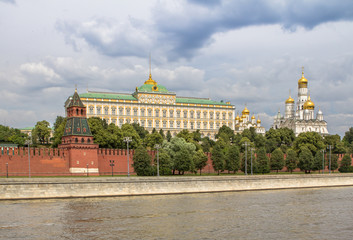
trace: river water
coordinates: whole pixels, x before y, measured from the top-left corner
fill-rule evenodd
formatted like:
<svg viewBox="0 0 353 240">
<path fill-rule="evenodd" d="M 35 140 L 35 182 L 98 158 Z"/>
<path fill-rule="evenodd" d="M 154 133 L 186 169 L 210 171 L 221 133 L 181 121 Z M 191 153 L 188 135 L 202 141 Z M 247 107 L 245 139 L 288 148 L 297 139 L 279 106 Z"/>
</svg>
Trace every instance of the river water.
<svg viewBox="0 0 353 240">
<path fill-rule="evenodd" d="M 100 198 L 53 200 L 7 201 L 0 201 L 0 239 L 353 239 L 353 187 L 343 187 L 341 188 L 325 188 L 290 190 L 238 192 L 176 195 Z"/>
</svg>

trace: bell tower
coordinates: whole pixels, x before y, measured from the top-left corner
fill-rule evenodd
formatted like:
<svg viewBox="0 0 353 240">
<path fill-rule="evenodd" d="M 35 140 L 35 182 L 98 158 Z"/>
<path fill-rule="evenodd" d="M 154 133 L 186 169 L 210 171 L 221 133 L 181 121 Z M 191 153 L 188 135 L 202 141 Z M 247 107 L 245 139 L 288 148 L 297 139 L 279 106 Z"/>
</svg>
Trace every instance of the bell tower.
<svg viewBox="0 0 353 240">
<path fill-rule="evenodd" d="M 62 139 L 62 142 L 59 146 L 59 148 L 68 150 L 69 156 L 69 165 L 70 173 L 77 174 L 82 174 L 87 173 L 94 175 L 98 175 L 98 156 L 97 151 L 99 147 L 98 144 L 94 144 L 93 139 L 88 123 L 86 113 L 86 108 L 83 104 L 75 88 L 75 92 L 70 101 L 66 109 L 67 120 L 64 132 Z"/>
</svg>

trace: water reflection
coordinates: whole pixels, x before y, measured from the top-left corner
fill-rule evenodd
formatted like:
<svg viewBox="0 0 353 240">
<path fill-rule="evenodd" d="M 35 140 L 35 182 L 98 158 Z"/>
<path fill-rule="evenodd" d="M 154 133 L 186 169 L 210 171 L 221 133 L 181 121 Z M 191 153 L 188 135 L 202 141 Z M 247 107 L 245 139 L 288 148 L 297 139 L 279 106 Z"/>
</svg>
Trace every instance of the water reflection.
<svg viewBox="0 0 353 240">
<path fill-rule="evenodd" d="M 214 239 L 218 238 L 231 239 L 350 239 L 353 234 L 352 226 L 353 222 L 351 215 L 353 208 L 351 201 L 353 197 L 353 187 L 331 188 L 271 191 L 241 192 L 227 193 L 129 197 L 56 200 L 14 201 L 0 202 L 0 239 L 7 239 Z"/>
</svg>

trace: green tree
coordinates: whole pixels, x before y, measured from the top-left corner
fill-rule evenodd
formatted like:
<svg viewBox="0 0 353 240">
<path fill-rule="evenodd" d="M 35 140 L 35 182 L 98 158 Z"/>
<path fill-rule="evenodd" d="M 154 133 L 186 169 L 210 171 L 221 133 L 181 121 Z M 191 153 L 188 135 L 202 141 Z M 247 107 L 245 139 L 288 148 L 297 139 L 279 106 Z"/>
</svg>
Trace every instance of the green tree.
<svg viewBox="0 0 353 240">
<path fill-rule="evenodd" d="M 18 129 L 12 128 L 6 126 L 0 125 L 0 142 L 11 143 L 17 144 L 21 146 L 23 146 L 25 143 L 26 139 L 28 139 L 28 138 L 27 134 L 21 133 L 22 132 Z"/>
<path fill-rule="evenodd" d="M 170 175 L 172 172 L 172 163 L 171 158 L 167 152 L 167 151 L 162 148 L 159 151 L 159 161 L 160 175 Z M 157 163 L 157 155 L 155 155 L 154 162 L 155 166 Z"/>
<path fill-rule="evenodd" d="M 272 170 L 276 170 L 278 174 L 279 169 L 280 170 L 282 170 L 285 164 L 284 157 L 284 155 L 281 149 L 280 148 L 276 148 L 271 154 L 271 159 L 270 163 L 271 167 Z"/>
<path fill-rule="evenodd" d="M 53 127 L 54 133 L 62 124 L 62 122 L 66 122 L 66 117 L 61 116 L 57 116 L 55 121 L 53 125 Z"/>
<path fill-rule="evenodd" d="M 240 153 L 239 149 L 237 145 L 231 145 L 225 159 L 225 170 L 232 171 L 235 173 L 238 171 L 240 163 Z"/>
<path fill-rule="evenodd" d="M 218 176 L 220 173 L 220 171 L 223 171 L 225 166 L 225 159 L 223 151 L 220 145 L 218 140 L 215 145 L 211 152 L 212 154 L 212 162 L 214 170 L 218 172 Z"/>
<path fill-rule="evenodd" d="M 338 167 L 338 155 L 336 154 L 332 154 L 331 157 L 331 171 L 334 172 Z"/>
<path fill-rule="evenodd" d="M 351 168 L 352 160 L 349 154 L 345 154 L 341 161 L 340 168 L 339 167 L 339 172 L 351 172 L 349 171 L 353 168 Z"/>
<path fill-rule="evenodd" d="M 121 126 L 121 130 L 122 140 L 126 137 L 130 137 L 132 138 L 132 142 L 129 145 L 130 148 L 132 149 L 136 149 L 142 142 L 142 141 L 139 135 L 133 127 L 129 124 L 124 124 Z M 125 147 L 126 147 L 126 143 L 124 142 L 121 142 L 120 144 Z"/>
<path fill-rule="evenodd" d="M 171 132 L 168 130 L 166 136 L 167 141 L 170 142 L 172 138 Z"/>
<path fill-rule="evenodd" d="M 316 154 L 317 151 L 325 148 L 325 143 L 324 145 L 323 139 L 321 135 L 315 132 L 306 132 L 304 133 L 300 133 L 293 143 L 293 147 L 298 153 L 301 149 L 301 148 L 305 146 L 306 147 L 311 151 L 312 155 Z"/>
<path fill-rule="evenodd" d="M 54 125 L 54 131 L 53 138 L 52 147 L 56 148 L 60 143 L 61 145 L 61 140 L 64 133 L 67 120 L 65 117 L 64 119 L 58 118 L 61 116 L 58 116 L 56 121 Z"/>
<path fill-rule="evenodd" d="M 200 149 L 201 150 L 196 151 L 193 156 L 193 161 L 195 165 L 195 168 L 199 170 L 200 170 L 200 176 L 202 170 L 207 164 L 208 159 L 204 152 Z"/>
<path fill-rule="evenodd" d="M 293 149 L 289 149 L 287 152 L 287 155 L 285 164 L 287 168 L 288 171 L 292 173 L 295 168 L 296 170 L 298 162 L 297 154 Z"/>
<path fill-rule="evenodd" d="M 304 172 L 309 174 L 313 167 L 313 157 L 312 153 L 307 146 L 303 146 L 299 155 L 299 161 L 298 166 L 302 171 L 306 171 Z"/>
<path fill-rule="evenodd" d="M 268 141 L 267 146 L 268 153 L 273 151 L 277 148 L 282 146 L 283 145 L 287 147 L 281 147 L 283 148 L 281 149 L 285 149 L 288 147 L 291 147 L 293 142 L 295 138 L 295 135 L 292 129 L 286 128 L 274 129 L 272 128 L 268 131 L 267 131 L 265 136 Z"/>
<path fill-rule="evenodd" d="M 92 134 L 94 138 L 94 143 L 99 144 L 99 147 L 102 148 L 108 148 L 109 146 L 109 139 L 110 137 L 107 131 L 108 126 L 105 120 L 100 119 L 102 118 L 96 117 L 90 117 L 92 118 L 88 118 L 88 123 Z"/>
<path fill-rule="evenodd" d="M 133 163 L 132 165 L 134 168 L 135 173 L 139 176 L 148 176 L 152 175 L 153 171 L 153 169 L 151 165 L 151 157 L 148 153 L 146 149 L 141 145 L 137 147 L 133 156 Z"/>
<path fill-rule="evenodd" d="M 138 134 L 141 139 L 143 139 L 147 136 L 145 135 L 148 135 L 148 131 L 146 130 L 145 129 L 145 128 L 141 126 L 137 123 L 133 123 L 131 124 L 132 126 Z"/>
<path fill-rule="evenodd" d="M 159 134 L 161 133 L 156 132 L 154 133 L 148 134 L 144 140 L 146 148 L 147 147 L 154 148 L 155 145 L 158 144 L 162 144 L 163 140 L 163 137 Z"/>
<path fill-rule="evenodd" d="M 319 174 L 320 172 L 320 171 L 323 167 L 323 154 L 321 150 L 320 150 L 316 152 L 313 162 L 313 166 L 312 170 L 315 171 L 319 170 Z"/>
<path fill-rule="evenodd" d="M 346 150 L 344 144 L 341 140 L 340 136 L 337 134 L 335 135 L 328 135 L 324 137 L 324 144 L 327 145 L 331 145 L 332 147 L 332 153 L 339 153 L 341 154 L 346 152 Z"/>
<path fill-rule="evenodd" d="M 162 138 L 164 139 L 166 137 L 164 133 L 163 129 L 160 129 L 159 133 Z"/>
<path fill-rule="evenodd" d="M 253 168 L 253 172 L 258 172 L 257 167 L 257 160 L 256 160 L 254 152 L 251 152 L 248 147 L 248 150 L 241 155 L 241 172 L 242 170 L 245 174 L 245 162 L 246 160 L 247 169 L 247 173 L 250 174 L 251 172 L 251 158 L 252 156 Z"/>
<path fill-rule="evenodd" d="M 36 123 L 35 127 L 32 131 L 32 137 L 36 139 L 42 144 L 48 143 L 48 142 L 50 135 L 50 131 L 51 131 L 49 126 L 50 126 L 49 122 L 48 122 L 45 120 L 44 120 Z"/>
<path fill-rule="evenodd" d="M 270 172 L 270 166 L 269 159 L 266 153 L 266 150 L 263 146 L 262 148 L 258 149 L 257 154 L 257 173 L 265 174 Z"/>
<path fill-rule="evenodd" d="M 215 139 L 218 139 L 223 135 L 224 140 L 228 142 L 229 141 L 233 141 L 235 139 L 234 132 L 232 129 L 227 126 L 223 125 L 218 131 L 218 132 L 215 137 L 217 138 Z"/>
<path fill-rule="evenodd" d="M 193 134 L 188 131 L 187 129 L 184 129 L 178 133 L 177 136 L 177 137 L 185 139 L 185 141 L 189 143 L 192 142 L 193 142 Z"/>
<path fill-rule="evenodd" d="M 345 131 L 345 136 L 343 137 L 343 141 L 346 145 L 347 146 L 351 144 L 352 144 L 353 140 L 353 127 L 351 127 L 346 133 Z"/>
</svg>

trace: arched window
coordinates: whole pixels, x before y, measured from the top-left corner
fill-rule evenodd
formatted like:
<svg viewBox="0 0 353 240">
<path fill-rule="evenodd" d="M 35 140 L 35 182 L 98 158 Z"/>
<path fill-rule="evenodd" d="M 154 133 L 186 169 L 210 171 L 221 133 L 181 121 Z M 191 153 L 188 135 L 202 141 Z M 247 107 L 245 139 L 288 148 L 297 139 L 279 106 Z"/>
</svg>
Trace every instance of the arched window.
<svg viewBox="0 0 353 240">
<path fill-rule="evenodd" d="M 84 143 L 84 138 L 83 139 L 82 137 L 81 142 Z"/>
<path fill-rule="evenodd" d="M 75 142 L 78 143 L 78 138 L 75 138 Z"/>
<path fill-rule="evenodd" d="M 89 139 L 86 141 L 89 143 L 92 141 Z"/>
<path fill-rule="evenodd" d="M 76 115 L 79 115 L 79 111 L 80 110 L 76 109 Z"/>
<path fill-rule="evenodd" d="M 84 112 L 82 108 L 81 110 L 81 115 L 83 115 L 83 111 Z"/>
</svg>

